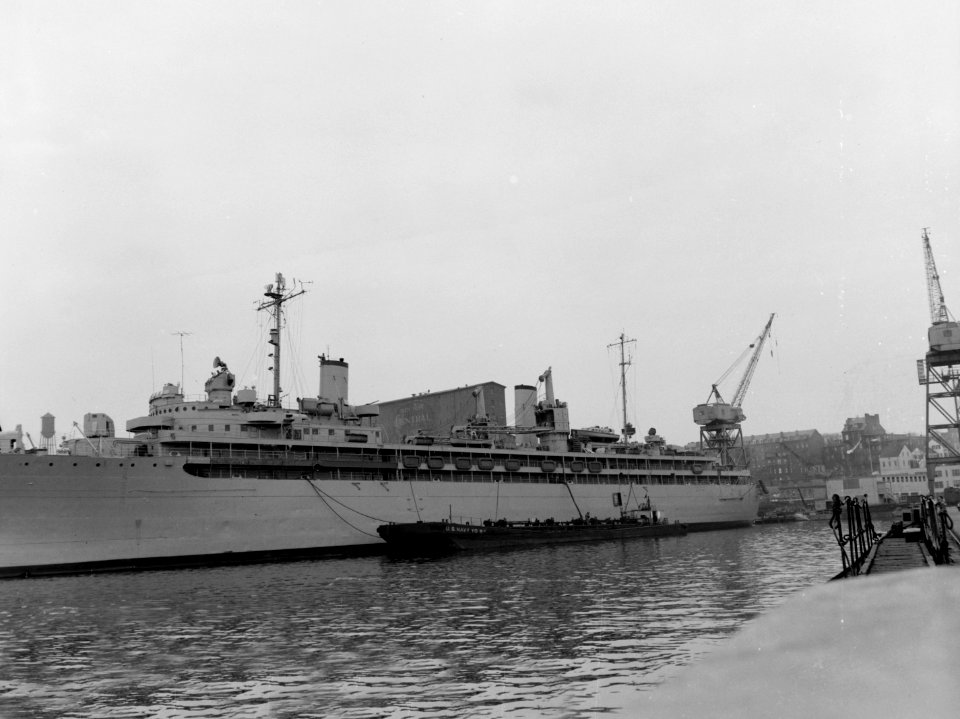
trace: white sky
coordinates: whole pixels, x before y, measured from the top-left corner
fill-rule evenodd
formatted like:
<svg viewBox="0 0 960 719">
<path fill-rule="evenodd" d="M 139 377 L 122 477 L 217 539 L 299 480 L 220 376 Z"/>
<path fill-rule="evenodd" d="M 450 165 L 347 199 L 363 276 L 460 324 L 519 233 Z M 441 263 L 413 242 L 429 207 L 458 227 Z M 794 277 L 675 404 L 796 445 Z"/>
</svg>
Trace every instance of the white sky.
<svg viewBox="0 0 960 719">
<path fill-rule="evenodd" d="M 193 333 L 184 338 L 185 391 L 198 395 L 218 354 L 244 384 L 270 388 L 256 303 L 276 272 L 312 283 L 289 317 L 299 369 L 283 381 L 291 397 L 316 394 L 317 354 L 328 351 L 351 362 L 351 401 L 361 403 L 492 380 L 512 388 L 553 367 L 557 397 L 569 402 L 574 426 L 619 425 L 616 340 L 621 331 L 636 340 L 628 383 L 630 417 L 641 431 L 653 425 L 674 444 L 697 438 L 691 410 L 776 311 L 773 335 L 744 403 L 746 434 L 813 428 L 837 433 L 846 417 L 878 412 L 887 430 L 923 432 L 924 402 L 914 363 L 924 352 L 929 318 L 920 234 L 928 225 L 948 305 L 960 312 L 958 121 L 960 117 L 960 6 L 952 0 L 891 3 L 643 0 L 631 2 L 52 2 L 0 3 L 0 281 L 6 309 L 0 368 L 0 425 L 22 424 L 38 440 L 41 414 L 54 413 L 59 435 L 90 411 L 108 412 L 119 425 L 146 412 L 149 393 L 180 378 L 179 330 Z M 740 371 L 720 388 L 732 397 Z"/>
</svg>

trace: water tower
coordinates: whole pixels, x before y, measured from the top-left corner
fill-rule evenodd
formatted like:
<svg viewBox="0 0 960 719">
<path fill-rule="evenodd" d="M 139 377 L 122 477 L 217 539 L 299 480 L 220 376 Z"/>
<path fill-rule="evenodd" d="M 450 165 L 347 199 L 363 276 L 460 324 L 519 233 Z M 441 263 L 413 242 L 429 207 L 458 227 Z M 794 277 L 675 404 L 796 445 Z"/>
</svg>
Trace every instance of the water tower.
<svg viewBox="0 0 960 719">
<path fill-rule="evenodd" d="M 47 454 L 56 454 L 55 425 L 55 418 L 51 413 L 46 413 L 41 418 L 41 436 L 40 449 L 45 450 Z"/>
</svg>

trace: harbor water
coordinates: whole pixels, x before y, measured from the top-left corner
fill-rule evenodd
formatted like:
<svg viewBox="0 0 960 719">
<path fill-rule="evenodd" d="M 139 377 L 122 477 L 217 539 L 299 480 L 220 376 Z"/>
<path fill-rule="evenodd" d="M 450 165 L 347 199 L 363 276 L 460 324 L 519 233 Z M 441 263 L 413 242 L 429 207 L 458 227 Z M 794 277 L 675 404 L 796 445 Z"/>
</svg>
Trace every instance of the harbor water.
<svg viewBox="0 0 960 719">
<path fill-rule="evenodd" d="M 805 588 L 825 582 L 840 569 L 840 552 L 825 521 L 808 521 L 670 537 L 546 547 L 425 559 L 397 559 L 384 556 L 202 569 L 0 581 L 0 716 L 73 718 L 292 717 L 595 717 L 650 689 L 716 647 L 750 619 L 768 611 Z"/>
</svg>

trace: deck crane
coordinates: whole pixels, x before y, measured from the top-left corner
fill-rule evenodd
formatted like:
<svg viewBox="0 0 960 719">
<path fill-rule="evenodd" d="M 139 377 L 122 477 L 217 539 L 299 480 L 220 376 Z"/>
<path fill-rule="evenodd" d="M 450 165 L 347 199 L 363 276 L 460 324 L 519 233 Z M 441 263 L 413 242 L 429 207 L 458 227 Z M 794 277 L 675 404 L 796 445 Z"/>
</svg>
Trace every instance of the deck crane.
<svg viewBox="0 0 960 719">
<path fill-rule="evenodd" d="M 746 454 L 743 445 L 742 432 L 740 423 L 746 419 L 741 406 L 757 366 L 764 343 L 769 336 L 775 313 L 772 313 L 759 336 L 740 356 L 713 386 L 706 402 L 696 406 L 693 410 L 694 421 L 701 426 L 701 449 L 717 451 L 722 466 L 730 467 L 747 468 Z M 742 360 L 753 349 L 745 371 L 736 389 L 731 402 L 726 402 L 720 393 L 718 386 Z"/>
<path fill-rule="evenodd" d="M 931 325 L 928 330 L 929 349 L 924 359 L 917 360 L 918 381 L 926 390 L 926 467 L 929 496 L 938 496 L 936 477 L 939 472 L 956 471 L 960 466 L 960 444 L 956 439 L 960 434 L 960 325 L 952 317 L 946 306 L 930 243 L 928 231 L 925 227 L 922 235 Z"/>
</svg>

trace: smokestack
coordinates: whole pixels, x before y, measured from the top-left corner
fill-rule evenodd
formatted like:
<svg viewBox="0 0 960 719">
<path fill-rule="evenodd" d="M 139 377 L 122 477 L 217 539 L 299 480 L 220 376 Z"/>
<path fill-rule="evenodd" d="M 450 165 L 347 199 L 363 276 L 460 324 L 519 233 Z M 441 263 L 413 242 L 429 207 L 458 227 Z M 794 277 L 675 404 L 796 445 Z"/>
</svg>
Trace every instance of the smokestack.
<svg viewBox="0 0 960 719">
<path fill-rule="evenodd" d="M 337 360 L 329 359 L 321 354 L 320 359 L 320 383 L 319 394 L 321 398 L 335 402 L 341 401 L 348 405 L 348 364 L 341 358 Z"/>
</svg>

